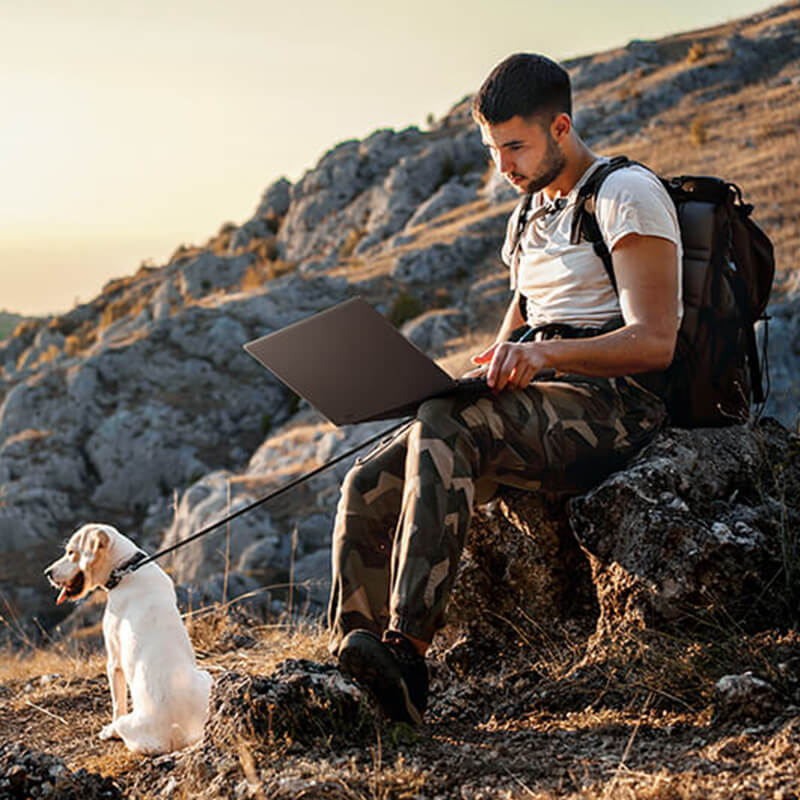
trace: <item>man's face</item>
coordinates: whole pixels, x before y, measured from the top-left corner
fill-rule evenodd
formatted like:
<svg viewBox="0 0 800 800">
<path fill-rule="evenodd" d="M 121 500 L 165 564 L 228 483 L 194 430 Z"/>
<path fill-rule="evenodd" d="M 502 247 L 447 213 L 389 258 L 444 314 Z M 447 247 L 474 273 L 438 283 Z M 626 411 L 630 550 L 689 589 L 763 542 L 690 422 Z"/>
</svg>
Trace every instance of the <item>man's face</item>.
<svg viewBox="0 0 800 800">
<path fill-rule="evenodd" d="M 507 121 L 495 124 L 485 123 L 481 127 L 483 141 L 489 149 L 497 169 L 520 193 L 526 193 L 540 191 L 550 185 L 562 172 L 566 164 L 566 159 L 559 144 L 552 136 L 549 128 L 536 119 L 526 120 L 518 115 Z"/>
</svg>

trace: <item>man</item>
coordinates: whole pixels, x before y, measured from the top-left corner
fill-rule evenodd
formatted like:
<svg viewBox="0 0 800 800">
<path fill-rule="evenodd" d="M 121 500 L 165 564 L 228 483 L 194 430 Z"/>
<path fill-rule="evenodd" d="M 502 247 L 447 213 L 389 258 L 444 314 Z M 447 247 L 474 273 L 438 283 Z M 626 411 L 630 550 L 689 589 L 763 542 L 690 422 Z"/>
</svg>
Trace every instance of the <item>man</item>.
<svg viewBox="0 0 800 800">
<path fill-rule="evenodd" d="M 474 505 L 486 498 L 484 487 L 501 485 L 571 491 L 597 482 L 653 437 L 666 416 L 662 400 L 644 386 L 642 374 L 666 369 L 672 358 L 681 312 L 679 227 L 672 202 L 655 176 L 639 166 L 618 170 L 607 178 L 597 195 L 595 213 L 612 256 L 616 292 L 590 242 L 570 243 L 570 228 L 578 188 L 602 162 L 574 131 L 569 76 L 558 64 L 538 55 L 517 54 L 495 67 L 473 100 L 473 114 L 498 170 L 524 197 L 509 222 L 503 257 L 510 268 L 513 295 L 493 346 L 473 357 L 477 372 L 486 372 L 486 390 L 423 402 L 414 421 L 355 465 L 345 478 L 336 520 L 333 545 L 333 584 L 329 609 L 330 647 L 343 669 L 371 688 L 389 717 L 420 723 L 427 703 L 426 648 L 441 625 Z M 525 341 L 509 341 L 527 324 Z"/>
</svg>

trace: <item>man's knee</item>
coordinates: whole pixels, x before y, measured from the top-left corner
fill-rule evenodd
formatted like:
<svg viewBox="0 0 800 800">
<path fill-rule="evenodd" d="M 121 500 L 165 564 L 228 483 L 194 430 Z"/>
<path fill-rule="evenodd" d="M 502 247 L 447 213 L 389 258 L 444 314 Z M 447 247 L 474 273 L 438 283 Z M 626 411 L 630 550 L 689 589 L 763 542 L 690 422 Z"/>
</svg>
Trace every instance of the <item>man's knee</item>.
<svg viewBox="0 0 800 800">
<path fill-rule="evenodd" d="M 436 431 L 452 427 L 454 420 L 454 405 L 451 398 L 434 398 L 425 401 L 419 406 L 416 417 L 427 428 L 431 430 Z"/>
</svg>

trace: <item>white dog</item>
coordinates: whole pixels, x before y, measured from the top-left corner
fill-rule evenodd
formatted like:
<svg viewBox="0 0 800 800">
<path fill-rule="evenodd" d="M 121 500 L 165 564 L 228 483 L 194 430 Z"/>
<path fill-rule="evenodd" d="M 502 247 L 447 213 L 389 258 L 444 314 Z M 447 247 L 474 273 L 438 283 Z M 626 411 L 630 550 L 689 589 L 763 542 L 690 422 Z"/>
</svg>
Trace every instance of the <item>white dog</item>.
<svg viewBox="0 0 800 800">
<path fill-rule="evenodd" d="M 152 754 L 170 752 L 192 744 L 201 738 L 207 714 L 212 679 L 208 672 L 197 669 L 193 648 L 178 612 L 172 580 L 153 562 L 120 578 L 117 573 L 146 556 L 133 542 L 109 525 L 90 523 L 77 530 L 68 541 L 65 555 L 44 571 L 52 584 L 61 590 L 57 602 L 80 599 L 96 588 L 107 590 L 107 603 L 103 620 L 103 630 L 107 654 L 107 672 L 111 691 L 113 719 L 99 734 L 101 739 L 121 738 L 130 751 Z M 128 714 L 127 688 L 131 691 L 133 710 Z"/>
</svg>

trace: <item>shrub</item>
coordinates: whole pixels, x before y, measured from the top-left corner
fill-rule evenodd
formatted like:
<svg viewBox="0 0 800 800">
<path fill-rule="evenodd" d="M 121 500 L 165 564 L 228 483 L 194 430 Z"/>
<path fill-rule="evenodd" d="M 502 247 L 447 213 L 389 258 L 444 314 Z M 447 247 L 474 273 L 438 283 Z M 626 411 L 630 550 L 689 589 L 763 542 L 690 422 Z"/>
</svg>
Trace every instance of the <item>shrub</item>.
<svg viewBox="0 0 800 800">
<path fill-rule="evenodd" d="M 339 258 L 344 259 L 349 258 L 353 253 L 358 244 L 365 235 L 365 231 L 359 230 L 354 228 L 349 231 L 345 240 L 340 247 L 338 254 Z"/>
<path fill-rule="evenodd" d="M 697 146 L 703 146 L 708 140 L 708 132 L 705 119 L 702 117 L 695 117 L 690 126 L 690 140 Z"/>
<path fill-rule="evenodd" d="M 412 319 L 422 313 L 423 309 L 421 301 L 415 296 L 403 290 L 395 299 L 389 314 L 389 320 L 395 327 L 399 327 L 409 320 Z"/>
<path fill-rule="evenodd" d="M 698 41 L 693 43 L 687 54 L 687 62 L 691 64 L 695 63 L 703 58 L 707 53 L 704 43 Z"/>
<path fill-rule="evenodd" d="M 105 328 L 109 326 L 114 322 L 123 317 L 130 311 L 131 303 L 127 297 L 122 299 L 108 303 L 102 313 L 99 325 L 100 328 Z"/>
<path fill-rule="evenodd" d="M 64 349 L 65 354 L 70 357 L 77 355 L 82 349 L 82 343 L 80 337 L 77 335 L 70 335 L 65 338 Z"/>
<path fill-rule="evenodd" d="M 298 262 L 291 262 L 280 259 L 257 262 L 249 267 L 245 272 L 240 282 L 240 289 L 245 292 L 254 290 L 262 286 L 269 281 L 291 271 L 296 268 Z"/>
</svg>

